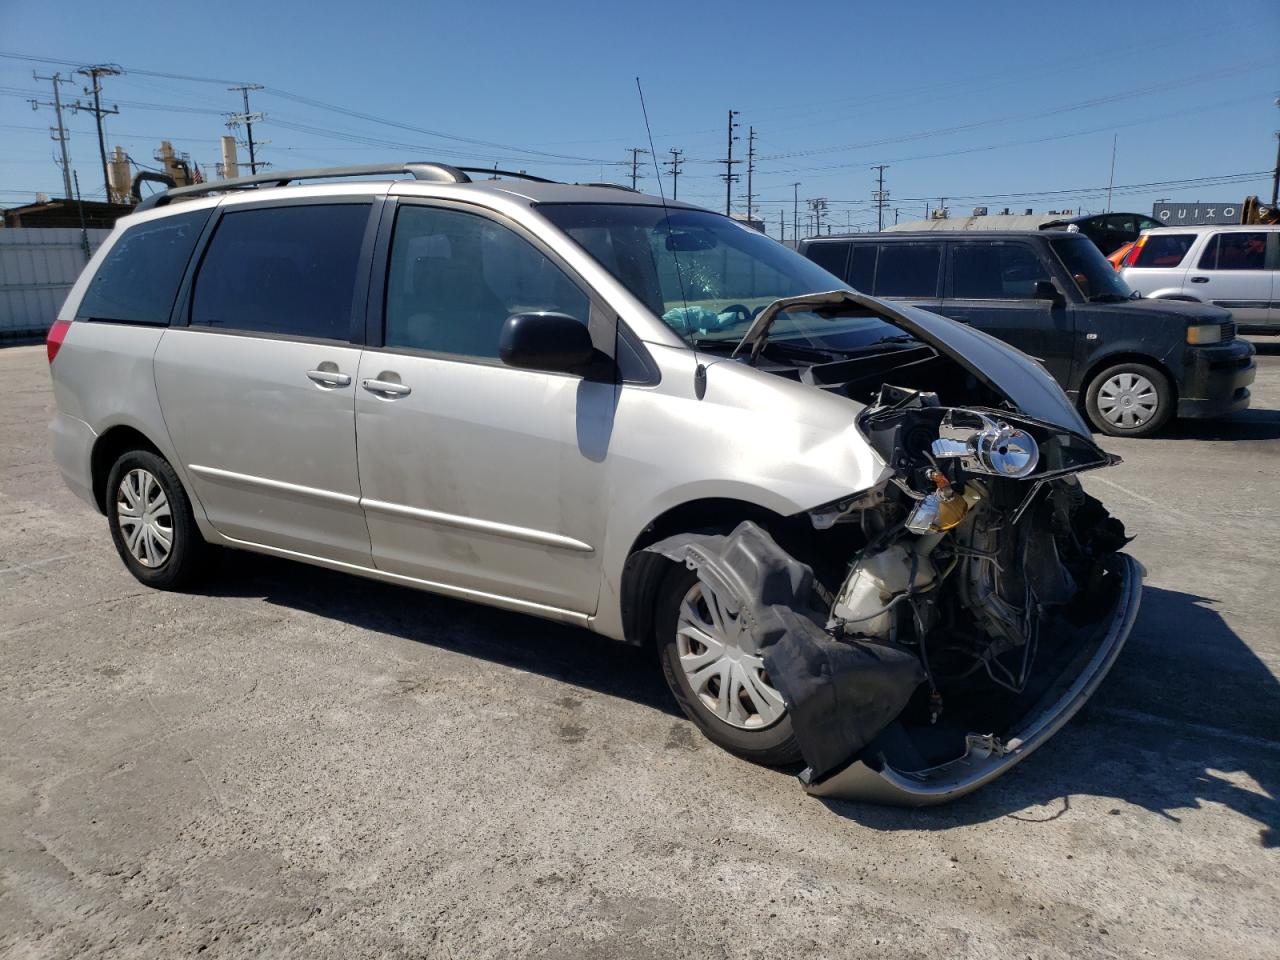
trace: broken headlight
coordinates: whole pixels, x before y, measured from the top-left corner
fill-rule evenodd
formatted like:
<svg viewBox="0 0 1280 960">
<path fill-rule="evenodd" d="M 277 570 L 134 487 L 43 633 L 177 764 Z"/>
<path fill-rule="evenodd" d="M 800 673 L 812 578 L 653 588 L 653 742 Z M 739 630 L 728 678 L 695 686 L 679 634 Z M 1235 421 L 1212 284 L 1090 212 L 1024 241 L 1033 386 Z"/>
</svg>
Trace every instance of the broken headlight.
<svg viewBox="0 0 1280 960">
<path fill-rule="evenodd" d="M 1025 477 L 1034 471 L 1040 460 L 1039 444 L 1028 432 L 981 413 L 949 409 L 939 425 L 939 437 L 931 443 L 932 455 L 938 459 L 959 458 L 963 467 L 970 472 L 1012 478 Z"/>
</svg>

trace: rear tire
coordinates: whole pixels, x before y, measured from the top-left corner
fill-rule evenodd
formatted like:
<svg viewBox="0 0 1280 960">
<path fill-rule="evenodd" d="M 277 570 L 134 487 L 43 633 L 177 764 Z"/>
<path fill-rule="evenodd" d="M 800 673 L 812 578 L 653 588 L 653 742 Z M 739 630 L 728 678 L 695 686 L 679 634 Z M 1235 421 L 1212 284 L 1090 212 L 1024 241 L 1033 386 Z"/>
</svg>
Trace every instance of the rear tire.
<svg viewBox="0 0 1280 960">
<path fill-rule="evenodd" d="M 1117 437 L 1148 437 L 1159 431 L 1173 415 L 1175 403 L 1171 384 L 1165 374 L 1145 363 L 1127 362 L 1104 369 L 1093 378 L 1086 391 L 1086 411 L 1095 428 L 1104 434 Z"/>
<path fill-rule="evenodd" d="M 116 549 L 125 565 L 137 580 L 156 589 L 176 590 L 192 584 L 204 571 L 209 550 L 196 524 L 190 502 L 175 472 L 167 461 L 151 451 L 133 450 L 120 455 L 108 474 L 105 498 L 109 526 Z"/>
<path fill-rule="evenodd" d="M 655 621 L 656 645 L 665 678 L 683 712 L 711 742 L 744 759 L 768 766 L 789 766 L 801 760 L 801 754 L 792 729 L 791 719 L 779 694 L 770 685 L 757 654 L 734 643 L 743 638 L 715 603 L 695 572 L 681 565 L 672 569 L 660 586 Z M 716 658 L 713 645 L 724 639 L 727 656 Z M 720 680 L 728 684 L 721 697 Z M 708 641 L 704 644 L 693 638 L 695 634 Z M 723 623 L 728 630 L 713 629 Z"/>
</svg>

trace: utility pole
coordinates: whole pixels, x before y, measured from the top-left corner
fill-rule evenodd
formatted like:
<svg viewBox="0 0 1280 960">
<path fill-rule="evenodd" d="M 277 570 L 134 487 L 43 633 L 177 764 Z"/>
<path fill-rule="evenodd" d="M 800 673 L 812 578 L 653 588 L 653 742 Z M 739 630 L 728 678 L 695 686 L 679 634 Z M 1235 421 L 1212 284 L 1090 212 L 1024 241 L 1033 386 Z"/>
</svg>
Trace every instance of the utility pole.
<svg viewBox="0 0 1280 960">
<path fill-rule="evenodd" d="M 649 151 L 639 147 L 627 148 L 631 154 L 631 189 L 636 191 L 638 179 L 640 178 L 639 169 L 639 155 L 647 155 Z"/>
<path fill-rule="evenodd" d="M 46 80 L 51 81 L 53 89 L 53 101 L 47 102 L 31 99 L 30 101 L 33 110 L 37 110 L 41 107 L 52 107 L 55 111 L 57 127 L 51 128 L 51 139 L 59 143 L 64 186 L 64 195 L 69 202 L 73 198 L 72 177 L 67 146 L 68 136 L 63 122 L 62 103 L 60 97 L 59 84 L 71 84 L 71 79 L 62 79 L 59 72 L 45 78 L 32 72 L 33 79 L 37 81 Z"/>
<path fill-rule="evenodd" d="M 793 240 L 798 243 L 799 236 L 798 229 L 798 186 L 801 185 L 798 181 L 792 184 L 793 188 Z"/>
<path fill-rule="evenodd" d="M 733 158 L 733 144 L 738 138 L 733 132 L 739 125 L 734 118 L 739 115 L 739 111 L 728 110 L 728 131 L 727 158 L 718 162 L 724 163 L 726 167 L 726 172 L 720 176 L 726 183 L 726 201 L 725 214 L 729 215 L 731 210 L 732 185 L 739 180 L 739 176 L 733 173 L 733 166 L 742 162 Z"/>
<path fill-rule="evenodd" d="M 754 149 L 755 134 L 753 127 L 749 127 L 747 170 L 747 188 L 746 197 L 748 222 L 753 218 L 753 203 L 754 199 L 753 188 L 753 175 L 755 154 Z"/>
<path fill-rule="evenodd" d="M 897 225 L 899 222 L 900 208 L 895 206 L 894 211 L 894 225 Z"/>
<path fill-rule="evenodd" d="M 780 242 L 785 242 L 785 216 L 783 210 L 780 208 L 778 212 L 779 216 L 779 238 Z"/>
<path fill-rule="evenodd" d="M 889 195 L 884 189 L 884 171 L 890 165 L 884 164 L 872 166 L 872 169 L 878 170 L 878 189 L 872 193 L 877 207 L 877 213 L 878 231 L 883 231 L 884 208 Z"/>
<path fill-rule="evenodd" d="M 1271 198 L 1271 206 L 1273 211 L 1276 209 L 1278 200 L 1280 200 L 1280 129 L 1274 132 L 1277 139 L 1277 148 L 1276 165 L 1273 175 L 1273 186 Z M 1280 107 L 1280 97 L 1275 100 L 1275 106 Z"/>
<path fill-rule="evenodd" d="M 1111 158 L 1110 177 L 1107 193 L 1106 212 L 1112 212 L 1112 192 L 1114 181 L 1115 166 L 1118 141 L 1118 134 L 1113 135 L 1113 150 Z"/>
<path fill-rule="evenodd" d="M 261 166 L 265 168 L 268 164 L 264 162 L 260 164 L 256 159 L 255 142 L 253 134 L 253 123 L 265 120 L 265 114 L 260 112 L 256 113 L 251 112 L 249 100 L 249 92 L 265 89 L 261 84 L 244 84 L 226 88 L 232 92 L 242 92 L 244 113 L 228 115 L 227 126 L 231 128 L 238 127 L 240 123 L 244 123 L 246 130 L 246 143 L 249 153 L 250 174 L 256 174 Z"/>
<path fill-rule="evenodd" d="M 108 64 L 100 64 L 79 69 L 76 72 L 89 78 L 91 86 L 84 88 L 85 95 L 92 94 L 93 100 L 92 108 L 77 101 L 73 106 L 73 110 L 93 113 L 96 125 L 105 195 L 107 203 L 113 202 L 108 166 L 103 123 L 103 116 L 119 114 L 118 107 L 114 106 L 110 109 L 104 109 L 101 104 L 101 78 L 105 76 L 118 76 L 124 72 L 119 66 Z"/>
<path fill-rule="evenodd" d="M 683 161 L 683 151 L 673 148 L 668 151 L 671 155 L 671 160 L 664 161 L 663 165 L 669 168 L 673 184 L 673 200 L 678 199 L 678 178 L 681 172 L 680 167 Z"/>
<path fill-rule="evenodd" d="M 822 218 L 826 211 L 827 205 L 827 198 L 815 198 L 808 201 L 809 205 L 813 211 L 815 228 L 814 235 L 821 236 L 822 230 Z"/>
</svg>

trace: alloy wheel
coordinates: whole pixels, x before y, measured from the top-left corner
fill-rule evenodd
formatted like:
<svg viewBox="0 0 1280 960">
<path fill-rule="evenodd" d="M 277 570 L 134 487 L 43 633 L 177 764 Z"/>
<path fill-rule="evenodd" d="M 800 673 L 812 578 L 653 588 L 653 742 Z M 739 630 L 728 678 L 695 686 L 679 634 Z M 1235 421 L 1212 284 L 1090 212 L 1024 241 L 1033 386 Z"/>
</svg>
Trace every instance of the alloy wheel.
<svg viewBox="0 0 1280 960">
<path fill-rule="evenodd" d="M 723 722 L 740 729 L 753 730 L 771 726 L 786 714 L 785 701 L 770 682 L 762 659 L 739 618 L 729 613 L 711 590 L 700 581 L 690 588 L 680 604 L 676 630 L 677 650 L 680 664 L 696 697 Z"/>
<path fill-rule="evenodd" d="M 142 566 L 153 569 L 162 566 L 169 557 L 173 547 L 174 535 L 172 515 L 168 499 L 160 482 L 150 471 L 136 467 L 125 474 L 118 487 L 116 497 L 117 522 L 127 550 Z"/>
</svg>

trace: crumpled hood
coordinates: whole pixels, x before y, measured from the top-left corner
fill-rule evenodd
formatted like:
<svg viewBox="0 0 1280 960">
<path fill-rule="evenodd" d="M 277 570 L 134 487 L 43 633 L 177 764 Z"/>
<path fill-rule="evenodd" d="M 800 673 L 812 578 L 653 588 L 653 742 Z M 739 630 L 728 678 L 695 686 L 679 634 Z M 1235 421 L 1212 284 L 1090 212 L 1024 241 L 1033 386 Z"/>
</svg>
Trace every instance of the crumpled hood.
<svg viewBox="0 0 1280 960">
<path fill-rule="evenodd" d="M 871 311 L 887 322 L 933 347 L 955 361 L 985 384 L 1004 396 L 1025 415 L 1060 426 L 1087 438 L 1092 433 L 1078 411 L 1054 379 L 1037 361 L 1006 343 L 966 325 L 912 306 L 885 301 L 848 290 L 835 290 L 780 300 L 769 306 L 756 317 L 735 353 L 748 349 L 766 333 L 777 314 L 783 310 L 811 306 L 831 306 L 847 302 Z"/>
</svg>

